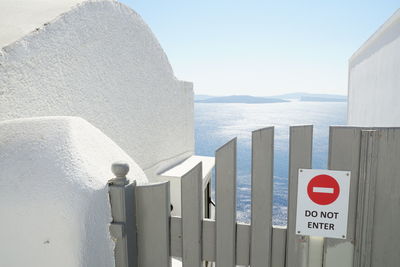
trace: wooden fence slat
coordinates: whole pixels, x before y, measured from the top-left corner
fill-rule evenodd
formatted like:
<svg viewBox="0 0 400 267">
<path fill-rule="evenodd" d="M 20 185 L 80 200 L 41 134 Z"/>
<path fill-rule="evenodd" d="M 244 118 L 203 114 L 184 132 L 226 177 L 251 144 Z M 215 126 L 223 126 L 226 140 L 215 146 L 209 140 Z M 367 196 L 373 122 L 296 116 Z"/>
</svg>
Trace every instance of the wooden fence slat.
<svg viewBox="0 0 400 267">
<path fill-rule="evenodd" d="M 183 251 L 182 260 L 182 267 L 201 267 L 202 263 L 202 249 L 201 245 L 202 219 L 203 208 L 202 185 L 202 164 L 201 162 L 192 169 L 181 178 L 181 186 L 182 230 L 182 247 Z"/>
<path fill-rule="evenodd" d="M 236 247 L 236 265 L 242 265 L 246 266 L 250 265 L 250 238 L 251 228 L 250 224 L 238 223 L 236 225 L 237 232 L 236 237 L 237 246 Z M 202 226 L 202 250 L 203 254 L 202 259 L 204 261 L 215 262 L 216 260 L 215 246 L 216 228 L 216 221 L 209 219 L 203 219 Z M 284 266 L 285 258 L 286 228 L 274 226 L 273 231 L 272 263 L 277 263 L 276 265 L 272 264 L 275 267 Z M 181 243 L 182 235 L 181 229 L 182 223 L 182 218 L 178 217 L 171 217 L 171 256 L 176 257 L 182 257 L 182 241 Z"/>
<path fill-rule="evenodd" d="M 296 216 L 298 181 L 298 170 L 301 168 L 309 169 L 312 165 L 312 154 L 313 126 L 309 125 L 305 126 L 294 126 L 290 127 L 290 144 L 289 167 L 289 186 L 288 205 L 287 240 L 286 244 L 287 248 L 286 257 L 286 267 L 305 267 L 308 263 L 308 237 L 301 236 L 297 236 L 295 230 Z"/>
<path fill-rule="evenodd" d="M 169 233 L 170 229 L 169 224 L 170 218 L 170 195 L 169 182 L 164 182 L 164 183 L 140 185 L 136 187 L 136 208 L 137 224 L 138 262 L 138 266 L 145 267 L 164 266 L 169 267 L 171 266 Z"/>
<path fill-rule="evenodd" d="M 250 250 L 251 232 L 251 228 L 249 224 L 239 223 L 237 223 L 236 226 L 237 229 L 236 234 L 236 265 L 242 266 L 245 265 L 249 265 L 250 261 Z"/>
<path fill-rule="evenodd" d="M 286 234 L 287 230 L 286 227 L 273 226 L 272 237 L 272 241 L 271 266 L 274 267 L 283 267 L 285 266 L 286 246 Z"/>
<path fill-rule="evenodd" d="M 250 265 L 250 235 L 251 229 L 249 224 L 237 223 L 236 226 L 236 240 L 237 244 L 236 249 L 236 260 L 235 265 L 243 265 L 247 266 Z M 216 255 L 215 250 L 216 246 L 215 242 L 216 234 L 216 221 L 209 219 L 203 219 L 202 224 L 202 261 L 216 262 Z M 176 257 L 182 257 L 182 234 L 181 230 L 182 222 L 182 218 L 178 217 L 171 217 L 171 256 Z M 281 229 L 277 230 L 281 232 Z"/>
<path fill-rule="evenodd" d="M 371 267 L 372 245 L 372 239 L 374 223 L 375 194 L 377 174 L 377 167 L 378 147 L 379 133 L 375 130 L 368 130 L 366 131 L 361 131 L 361 144 L 359 176 L 358 190 L 356 223 L 357 225 L 355 233 L 355 238 L 358 242 L 355 243 L 354 254 L 353 267 Z"/>
<path fill-rule="evenodd" d="M 377 130 L 379 134 L 377 142 L 377 152 L 376 163 L 371 162 L 371 167 L 376 166 L 376 185 L 374 189 L 375 199 L 374 207 L 370 207 L 374 215 L 372 228 L 370 232 L 368 230 L 367 234 L 371 234 L 373 238 L 368 238 L 372 242 L 371 249 L 370 262 L 371 266 L 399 266 L 400 260 L 399 246 L 400 242 L 400 233 L 399 229 L 400 221 L 400 208 L 399 210 L 400 197 L 400 128 L 388 128 Z"/>
<path fill-rule="evenodd" d="M 208 261 L 215 262 L 216 258 L 216 242 L 215 244 L 216 236 L 215 232 L 216 228 L 216 224 L 214 220 L 208 219 L 203 219 L 202 230 L 202 252 L 203 254 L 202 258 L 204 261 Z"/>
<path fill-rule="evenodd" d="M 171 216 L 170 229 L 170 237 L 171 247 L 170 252 L 172 257 L 182 257 L 182 221 L 181 217 L 173 216 Z"/>
<path fill-rule="evenodd" d="M 337 267 L 335 266 L 349 267 L 353 266 L 353 256 L 355 236 L 357 207 L 358 184 L 360 157 L 361 133 L 361 128 L 353 127 L 330 127 L 330 133 L 328 169 L 333 170 L 351 171 L 348 223 L 347 239 L 345 240 L 329 238 L 325 238 L 324 243 L 324 267 Z"/>
<path fill-rule="evenodd" d="M 272 207 L 273 185 L 273 164 L 274 142 L 274 127 L 269 127 L 252 132 L 252 160 L 251 193 L 252 198 L 251 207 L 251 242 L 250 261 L 252 267 L 267 267 L 271 266 L 271 252 L 272 230 Z"/>
<path fill-rule="evenodd" d="M 216 164 L 215 168 L 216 178 L 216 267 L 235 267 L 236 239 L 236 144 L 237 140 L 235 138 L 220 148 L 216 152 Z"/>
<path fill-rule="evenodd" d="M 131 182 L 133 183 L 127 185 L 126 190 L 125 203 L 127 203 L 126 207 L 126 229 L 127 239 L 128 259 L 128 263 L 129 267 L 137 267 L 137 244 L 136 239 L 137 241 L 136 218 L 135 189 L 136 185 L 136 181 Z"/>
</svg>

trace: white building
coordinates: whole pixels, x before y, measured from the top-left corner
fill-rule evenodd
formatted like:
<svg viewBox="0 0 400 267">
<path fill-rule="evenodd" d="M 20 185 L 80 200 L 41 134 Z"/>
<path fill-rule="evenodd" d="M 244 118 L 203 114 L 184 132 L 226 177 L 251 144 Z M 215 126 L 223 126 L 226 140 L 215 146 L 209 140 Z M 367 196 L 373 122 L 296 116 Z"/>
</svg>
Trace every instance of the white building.
<svg viewBox="0 0 400 267">
<path fill-rule="evenodd" d="M 400 10 L 399 10 L 385 23 L 354 53 L 349 62 L 348 125 L 388 127 L 400 126 L 400 108 L 399 104 L 400 94 Z"/>
<path fill-rule="evenodd" d="M 120 3 L 111 0 L 83 1 L 70 0 L 48 1 L 25 0 L 21 1 L 5 0 L 0 2 L 0 101 L 0 121 L 18 118 L 45 116 L 76 116 L 81 117 L 100 129 L 126 151 L 146 173 L 150 180 L 157 179 L 157 174 L 193 155 L 194 151 L 193 101 L 193 84 L 177 80 L 165 53 L 147 25 L 133 10 Z"/>
<path fill-rule="evenodd" d="M 193 87 L 191 83 L 177 80 L 166 55 L 154 35 L 139 15 L 125 5 L 113 0 L 20 0 L 1 0 L 0 8 L 0 212 L 5 218 L 0 221 L 1 253 L 0 266 L 63 266 L 67 267 L 114 266 L 114 241 L 108 229 L 111 219 L 107 181 L 113 177 L 110 168 L 113 161 L 124 160 L 131 165 L 130 180 L 141 182 L 171 180 L 173 214 L 180 214 L 180 176 L 199 162 L 203 160 L 204 188 L 207 185 L 214 162 L 213 158 L 193 156 L 194 148 Z"/>
</svg>

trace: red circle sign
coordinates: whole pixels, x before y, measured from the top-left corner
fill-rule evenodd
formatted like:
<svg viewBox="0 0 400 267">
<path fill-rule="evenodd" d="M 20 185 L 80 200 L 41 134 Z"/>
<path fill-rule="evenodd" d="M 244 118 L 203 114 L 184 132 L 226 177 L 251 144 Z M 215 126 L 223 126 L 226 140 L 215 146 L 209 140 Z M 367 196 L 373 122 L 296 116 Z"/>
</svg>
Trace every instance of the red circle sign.
<svg viewBox="0 0 400 267">
<path fill-rule="evenodd" d="M 310 199 L 315 203 L 319 205 L 328 205 L 334 202 L 338 197 L 340 192 L 340 188 L 338 183 L 335 178 L 328 175 L 318 175 L 313 178 L 309 181 L 307 188 L 307 192 Z"/>
</svg>

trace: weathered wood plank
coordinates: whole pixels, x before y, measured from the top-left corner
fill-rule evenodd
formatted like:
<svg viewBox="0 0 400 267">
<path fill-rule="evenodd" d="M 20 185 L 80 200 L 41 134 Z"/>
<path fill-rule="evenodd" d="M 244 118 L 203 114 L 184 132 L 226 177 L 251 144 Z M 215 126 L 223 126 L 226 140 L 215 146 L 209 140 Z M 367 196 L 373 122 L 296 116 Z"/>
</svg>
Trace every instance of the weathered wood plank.
<svg viewBox="0 0 400 267">
<path fill-rule="evenodd" d="M 125 196 L 126 210 L 126 229 L 127 239 L 128 259 L 128 263 L 129 267 L 134 267 L 138 266 L 137 263 L 137 239 L 136 232 L 137 234 L 136 225 L 136 214 L 135 193 L 136 181 L 131 182 L 133 183 L 127 185 L 125 190 L 126 194 Z"/>
<path fill-rule="evenodd" d="M 307 266 L 308 262 L 308 237 L 301 236 L 297 236 L 295 230 L 297 198 L 298 176 L 298 170 L 301 168 L 311 168 L 312 164 L 312 143 L 313 127 L 310 125 L 306 126 L 294 126 L 290 127 L 290 144 L 289 167 L 289 185 L 288 208 L 288 219 L 287 240 L 286 244 L 287 248 L 286 257 L 286 267 L 298 267 Z"/>
<path fill-rule="evenodd" d="M 358 190 L 357 207 L 355 239 L 358 242 L 355 242 L 353 267 L 371 267 L 372 245 L 372 236 L 374 224 L 374 218 L 375 194 L 377 169 L 378 145 L 379 133 L 375 130 L 368 130 L 366 131 L 361 131 L 361 144 L 359 176 Z"/>
<path fill-rule="evenodd" d="M 172 257 L 177 257 L 181 258 L 183 253 L 182 252 L 182 218 L 180 217 L 175 216 L 171 216 L 170 229 L 170 237 L 171 247 L 170 252 Z"/>
<path fill-rule="evenodd" d="M 250 264 L 250 248 L 251 232 L 251 228 L 249 224 L 237 223 L 236 228 L 237 228 L 236 239 L 236 265 L 244 265 L 246 266 Z"/>
<path fill-rule="evenodd" d="M 324 267 L 334 267 L 338 266 L 349 267 L 353 266 L 353 255 L 355 236 L 356 222 L 357 206 L 358 184 L 360 158 L 361 128 L 353 127 L 330 127 L 330 134 L 328 168 L 328 169 L 333 170 L 351 171 L 349 207 L 348 223 L 347 240 L 327 238 L 324 241 Z"/>
<path fill-rule="evenodd" d="M 169 195 L 170 193 L 169 182 L 164 182 L 164 183 L 140 185 L 136 187 L 136 199 L 137 231 L 138 253 L 138 266 L 144 267 L 165 266 L 171 266 L 170 249 L 170 242 L 169 235 L 170 229 L 169 225 L 170 219 L 170 200 Z"/>
<path fill-rule="evenodd" d="M 252 197 L 251 212 L 251 242 L 250 261 L 252 267 L 267 267 L 271 266 L 271 252 L 272 230 L 272 207 L 273 185 L 273 165 L 274 143 L 274 127 L 270 127 L 255 131 L 252 134 L 252 168 L 251 193 Z"/>
<path fill-rule="evenodd" d="M 201 162 L 192 169 L 181 178 L 181 190 L 182 200 L 181 204 L 182 210 L 182 246 L 183 252 L 182 259 L 183 267 L 202 267 L 202 252 L 201 241 L 203 204 L 202 189 L 202 164 Z"/>
<path fill-rule="evenodd" d="M 202 229 L 202 252 L 203 254 L 202 259 L 205 261 L 215 262 L 216 258 L 216 233 L 215 235 L 216 228 L 216 224 L 214 220 L 209 219 L 205 219 L 203 220 Z"/>
<path fill-rule="evenodd" d="M 271 262 L 272 262 L 271 266 L 274 267 L 284 267 L 285 265 L 286 249 L 286 234 L 287 230 L 286 227 L 273 226 L 272 237 L 272 247 Z"/>
<path fill-rule="evenodd" d="M 247 266 L 250 265 L 250 252 L 251 230 L 250 224 L 238 223 L 236 225 L 236 244 L 237 242 L 235 264 Z M 216 221 L 208 219 L 203 219 L 202 226 L 202 261 L 216 262 L 216 255 L 215 250 L 216 246 L 215 242 L 216 234 L 215 230 L 216 228 Z M 273 267 L 284 266 L 285 258 L 286 228 L 285 227 L 273 226 L 273 235 L 272 262 L 277 264 L 272 264 Z M 179 217 L 171 217 L 171 256 L 176 257 L 182 257 L 182 231 L 181 233 L 182 219 Z"/>
<path fill-rule="evenodd" d="M 379 129 L 378 153 L 377 158 L 377 167 L 375 195 L 375 203 L 373 208 L 374 212 L 374 216 L 373 221 L 371 266 L 399 266 L 400 262 L 399 243 L 400 245 L 400 233 L 399 229 L 400 221 L 400 134 L 400 128 L 389 128 L 387 129 Z"/>
<path fill-rule="evenodd" d="M 216 231 L 216 267 L 231 267 L 235 266 L 236 240 L 236 141 L 236 137 L 216 151 Z"/>
</svg>

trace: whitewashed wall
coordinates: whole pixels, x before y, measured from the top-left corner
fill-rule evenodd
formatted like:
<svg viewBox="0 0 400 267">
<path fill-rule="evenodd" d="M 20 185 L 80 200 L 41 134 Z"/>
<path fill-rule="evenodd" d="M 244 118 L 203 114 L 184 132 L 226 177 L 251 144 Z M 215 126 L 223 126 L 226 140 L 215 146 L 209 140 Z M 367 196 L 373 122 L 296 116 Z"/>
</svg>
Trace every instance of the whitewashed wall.
<svg viewBox="0 0 400 267">
<path fill-rule="evenodd" d="M 398 10 L 350 59 L 349 76 L 348 124 L 352 125 L 369 126 L 400 126 L 400 106 L 399 102 L 400 96 L 400 10 Z"/>
<path fill-rule="evenodd" d="M 48 267 L 52 266 L 63 267 L 114 267 L 114 244 L 109 231 L 109 224 L 112 220 L 108 194 L 107 180 L 114 177 L 109 166 L 119 159 L 130 163 L 129 179 L 135 179 L 140 183 L 147 182 L 145 175 L 138 165 L 119 147 L 99 130 L 80 118 L 66 117 L 45 117 L 47 118 L 21 119 L 0 122 L 0 215 L 0 266 L 15 267 L 25 266 L 34 267 Z"/>
<path fill-rule="evenodd" d="M 79 3 L 85 0 L 0 0 L 0 26 L 1 30 L 0 35 L 0 47 L 3 47 L 12 43 L 23 37 L 36 29 L 41 27 L 46 23 L 52 20 L 61 14 L 66 12 Z"/>
<path fill-rule="evenodd" d="M 86 1 L 71 9 L 69 7 L 73 1 L 66 1 L 65 9 L 69 10 L 17 41 L 0 49 L 0 121 L 23 117 L 63 115 L 82 117 L 100 129 L 130 155 L 139 165 L 150 179 L 156 178 L 156 174 L 192 155 L 194 151 L 193 96 L 192 84 L 179 81 L 175 78 L 167 57 L 155 37 L 139 15 L 129 8 L 117 2 L 109 0 Z M 7 10 L 0 10 L 0 16 Z"/>
</svg>

